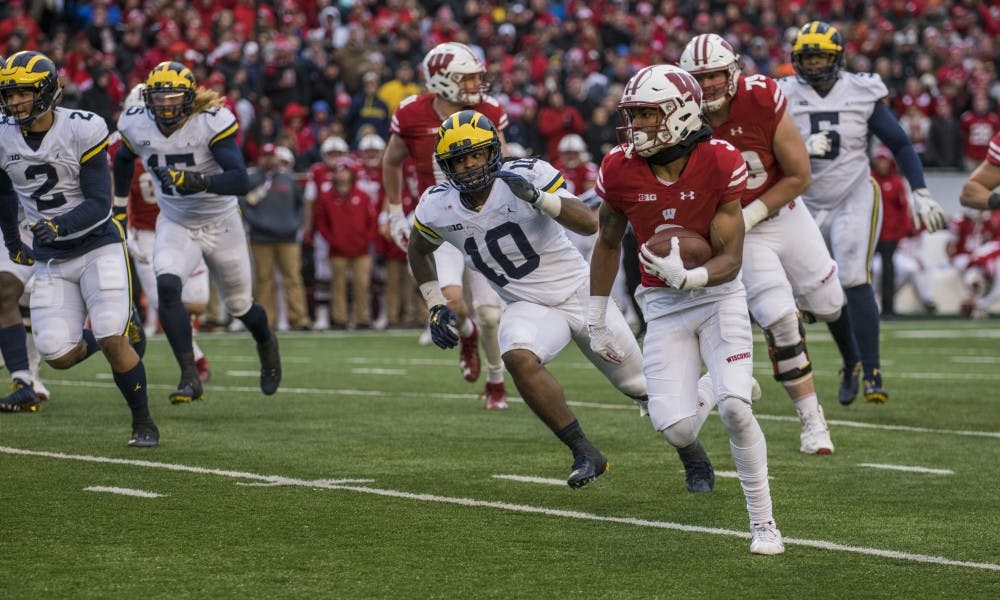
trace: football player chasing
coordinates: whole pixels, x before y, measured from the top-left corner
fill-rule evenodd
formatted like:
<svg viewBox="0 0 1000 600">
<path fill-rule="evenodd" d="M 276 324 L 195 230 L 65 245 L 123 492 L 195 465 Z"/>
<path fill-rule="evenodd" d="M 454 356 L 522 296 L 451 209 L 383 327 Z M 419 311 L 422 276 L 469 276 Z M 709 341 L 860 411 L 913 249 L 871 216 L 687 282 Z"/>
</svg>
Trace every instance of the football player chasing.
<svg viewBox="0 0 1000 600">
<path fill-rule="evenodd" d="M 127 197 L 134 171 L 134 160 L 138 157 L 152 174 L 160 211 L 156 226 L 153 261 L 158 296 L 160 321 L 181 370 L 179 386 L 169 397 L 172 403 L 186 403 L 204 398 L 193 352 L 191 323 L 181 295 L 185 282 L 203 257 L 213 276 L 229 313 L 241 320 L 256 341 L 260 365 L 260 388 L 265 395 L 275 394 L 281 381 L 281 369 L 277 338 L 269 328 L 266 312 L 251 296 L 252 277 L 249 252 L 236 197 L 248 192 L 248 178 L 242 155 L 234 139 L 239 124 L 215 92 L 197 86 L 191 71 L 178 62 L 163 62 L 150 70 L 143 92 L 144 106 L 127 107 L 118 120 L 123 143 L 114 158 L 115 197 Z"/>
<path fill-rule="evenodd" d="M 801 27 L 793 46 L 791 58 L 796 75 L 778 80 L 790 113 L 803 137 L 811 160 L 812 182 L 802 195 L 837 263 L 837 274 L 846 296 L 847 311 L 859 349 L 865 402 L 883 403 L 888 400 L 880 368 L 879 337 L 879 311 L 871 281 L 870 265 L 881 227 L 882 209 L 878 185 L 871 177 L 867 153 L 869 133 L 874 134 L 891 150 L 902 173 L 912 189 L 911 206 L 915 223 L 931 233 L 946 226 L 944 214 L 927 189 L 920 160 L 909 138 L 883 101 L 889 92 L 877 74 L 841 72 L 845 62 L 843 40 L 837 29 L 823 22 L 813 21 Z M 845 371 L 853 378 L 857 378 L 857 369 Z"/>
<path fill-rule="evenodd" d="M 729 43 L 716 34 L 702 34 L 692 39 L 684 49 L 678 65 L 693 75 L 703 90 L 702 110 L 716 137 L 728 141 L 741 152 L 748 166 L 747 184 L 741 200 L 745 234 L 741 275 L 752 317 L 764 331 L 775 380 L 784 387 L 796 409 L 801 423 L 800 451 L 807 454 L 833 454 L 834 448 L 816 391 L 799 308 L 831 326 L 846 342 L 851 353 L 846 359 L 848 366 L 857 364 L 857 351 L 844 306 L 846 297 L 836 277 L 837 268 L 812 217 L 799 198 L 811 180 L 809 161 L 801 136 L 786 109 L 786 101 L 774 80 L 761 75 L 742 77 L 739 57 Z"/>
<path fill-rule="evenodd" d="M 409 263 L 430 311 L 430 325 L 434 343 L 444 349 L 458 344 L 457 317 L 442 294 L 433 257 L 444 242 L 462 250 L 466 265 L 482 274 L 508 306 L 499 323 L 499 343 L 504 363 L 526 404 L 572 452 L 574 460 L 567 484 L 579 489 L 609 469 L 606 458 L 585 436 L 577 420 L 568 407 L 560 384 L 545 367 L 572 340 L 617 389 L 643 406 L 647 397 L 638 345 L 619 310 L 611 305 L 602 334 L 619 349 L 609 362 L 592 350 L 585 315 L 588 292 L 588 264 L 567 238 L 564 228 L 590 235 L 597 229 L 593 212 L 566 190 L 562 175 L 544 160 L 524 159 L 503 163 L 499 132 L 486 116 L 469 109 L 450 115 L 439 128 L 434 156 L 447 181 L 426 190 L 417 206 L 408 246 Z"/>
<path fill-rule="evenodd" d="M 711 138 L 711 128 L 702 122 L 702 91 L 693 77 L 677 66 L 657 65 L 644 68 L 627 82 L 619 106 L 626 141 L 604 156 L 596 189 L 605 202 L 600 209 L 600 228 L 591 261 L 591 303 L 589 320 L 592 349 L 608 358 L 620 354 L 615 340 L 603 333 L 608 296 L 620 261 L 621 239 L 630 223 L 640 244 L 642 283 L 637 291 L 648 325 L 642 356 L 649 395 L 648 410 L 653 426 L 681 455 L 689 485 L 710 489 L 715 477 L 697 435 L 715 404 L 729 435 L 730 448 L 750 516 L 751 553 L 770 555 L 784 552 L 781 534 L 774 521 L 768 478 L 766 440 L 751 408 L 753 393 L 752 335 L 745 290 L 738 276 L 742 261 L 744 227 L 740 203 L 747 182 L 747 166 L 739 151 L 726 141 Z M 700 233 L 713 247 L 714 255 L 702 266 L 688 270 L 683 265 L 676 236 L 668 256 L 656 257 L 644 243 L 664 226 L 680 226 Z M 712 380 L 712 394 L 699 395 L 699 378 L 703 361 Z"/>
<path fill-rule="evenodd" d="M 148 410 L 146 373 L 141 358 L 142 337 L 139 352 L 130 344 L 129 330 L 133 314 L 128 263 L 120 229 L 111 218 L 111 182 L 107 167 L 108 130 L 104 120 L 94 113 L 55 107 L 61 93 L 56 65 L 41 52 L 23 51 L 8 58 L 0 70 L 0 111 L 4 117 L 0 130 L 0 223 L 11 262 L 34 266 L 34 283 L 30 304 L 38 353 L 54 368 L 67 369 L 101 349 L 111 365 L 114 379 L 132 412 L 132 433 L 127 445 L 135 447 L 158 446 L 159 432 Z M 33 249 L 25 247 L 18 232 L 18 199 L 33 234 Z M 93 335 L 84 335 L 83 323 L 89 316 Z"/>
</svg>

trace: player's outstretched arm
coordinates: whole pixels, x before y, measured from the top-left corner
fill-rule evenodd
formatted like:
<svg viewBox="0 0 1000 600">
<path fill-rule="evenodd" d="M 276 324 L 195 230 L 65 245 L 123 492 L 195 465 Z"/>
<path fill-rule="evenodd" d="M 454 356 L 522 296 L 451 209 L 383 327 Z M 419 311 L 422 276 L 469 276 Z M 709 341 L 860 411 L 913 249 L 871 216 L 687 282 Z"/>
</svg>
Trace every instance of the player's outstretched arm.
<svg viewBox="0 0 1000 600">
<path fill-rule="evenodd" d="M 599 225 L 598 234 L 591 258 L 591 266 L 590 289 L 591 296 L 610 296 L 613 282 L 619 268 L 621 257 L 621 243 L 628 225 L 627 219 L 624 215 L 613 210 L 606 203 L 602 203 L 599 212 Z"/>
<path fill-rule="evenodd" d="M 1000 209 L 1000 191 L 995 191 L 1000 185 L 1000 166 L 984 161 L 974 170 L 963 186 L 960 196 L 960 202 L 963 206 L 976 209 Z"/>
<path fill-rule="evenodd" d="M 598 231 L 598 222 L 593 210 L 586 206 L 582 201 L 575 197 L 560 196 L 562 204 L 560 215 L 554 219 L 568 229 L 576 233 L 583 235 L 592 235 Z"/>
</svg>

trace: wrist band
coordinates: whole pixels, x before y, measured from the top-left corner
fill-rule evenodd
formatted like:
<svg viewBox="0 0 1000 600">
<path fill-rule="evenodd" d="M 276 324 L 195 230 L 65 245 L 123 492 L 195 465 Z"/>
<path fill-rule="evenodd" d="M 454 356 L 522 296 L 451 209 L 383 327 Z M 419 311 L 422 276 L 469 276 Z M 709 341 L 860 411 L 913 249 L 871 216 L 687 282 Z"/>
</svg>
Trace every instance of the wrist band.
<svg viewBox="0 0 1000 600">
<path fill-rule="evenodd" d="M 539 210 L 554 218 L 559 216 L 561 211 L 562 201 L 561 197 L 555 194 L 542 191 L 540 191 L 540 196 L 535 205 Z"/>
<path fill-rule="evenodd" d="M 1000 209 L 1000 192 L 994 192 L 989 195 L 987 203 L 989 209 Z"/>
<path fill-rule="evenodd" d="M 428 309 L 430 309 L 437 305 L 447 304 L 447 303 L 440 289 L 440 286 L 437 280 L 432 280 L 419 285 L 419 289 L 427 305 Z"/>
</svg>

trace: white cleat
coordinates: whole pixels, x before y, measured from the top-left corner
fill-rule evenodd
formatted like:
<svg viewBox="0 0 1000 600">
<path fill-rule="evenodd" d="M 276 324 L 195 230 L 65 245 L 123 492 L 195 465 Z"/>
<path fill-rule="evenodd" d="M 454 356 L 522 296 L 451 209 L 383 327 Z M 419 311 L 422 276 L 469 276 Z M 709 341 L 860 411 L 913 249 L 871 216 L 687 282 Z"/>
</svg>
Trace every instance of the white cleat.
<svg viewBox="0 0 1000 600">
<path fill-rule="evenodd" d="M 33 378 L 33 387 L 37 396 L 44 401 L 48 401 L 51 397 L 48 389 L 47 389 L 39 378 Z"/>
<path fill-rule="evenodd" d="M 432 336 L 428 325 L 422 332 L 418 340 L 418 344 L 421 346 L 429 346 L 432 342 Z"/>
<path fill-rule="evenodd" d="M 752 554 L 765 555 L 775 555 L 784 553 L 784 547 L 780 531 L 772 520 L 768 522 L 751 525 L 751 538 L 750 551 Z"/>
<path fill-rule="evenodd" d="M 801 443 L 800 452 L 811 455 L 828 455 L 833 454 L 835 448 L 830 437 L 829 429 L 823 413 L 822 407 L 818 405 L 817 410 L 800 415 L 801 431 L 800 437 Z"/>
</svg>

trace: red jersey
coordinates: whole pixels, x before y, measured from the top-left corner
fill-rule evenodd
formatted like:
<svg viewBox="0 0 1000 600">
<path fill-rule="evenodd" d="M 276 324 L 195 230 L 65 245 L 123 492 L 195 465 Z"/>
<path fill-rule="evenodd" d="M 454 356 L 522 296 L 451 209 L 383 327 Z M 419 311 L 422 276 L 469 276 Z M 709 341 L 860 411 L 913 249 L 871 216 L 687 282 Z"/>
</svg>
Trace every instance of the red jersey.
<svg viewBox="0 0 1000 600">
<path fill-rule="evenodd" d="M 435 94 L 427 93 L 421 95 L 411 96 L 402 101 L 391 117 L 390 132 L 400 137 L 407 147 L 410 155 L 416 161 L 419 189 L 420 193 L 435 184 L 443 182 L 445 178 L 434 159 L 434 150 L 438 131 L 443 121 L 448 115 L 439 115 L 432 106 Z M 508 118 L 506 112 L 495 99 L 485 94 L 481 102 L 472 108 L 489 118 L 498 131 L 503 131 L 508 125 Z"/>
<path fill-rule="evenodd" d="M 633 227 L 639 245 L 643 244 L 663 225 L 679 226 L 696 231 L 710 241 L 710 224 L 721 205 L 741 199 L 747 180 L 747 165 L 738 151 L 725 140 L 711 139 L 695 145 L 679 180 L 668 184 L 661 182 L 655 175 L 645 159 L 635 154 L 627 159 L 624 145 L 619 145 L 605 156 L 600 169 L 596 186 L 597 194 L 614 210 L 626 216 Z M 642 271 L 642 285 L 649 287 L 667 287 L 663 280 Z"/>
<path fill-rule="evenodd" d="M 127 216 L 130 228 L 138 230 L 155 230 L 156 221 L 159 213 L 159 209 L 151 179 L 146 186 L 141 185 L 141 179 L 146 172 L 141 160 L 137 158 L 134 162 L 135 169 L 129 190 L 127 208 Z M 121 136 L 117 131 L 111 134 L 111 142 L 108 148 L 108 155 L 109 161 L 113 166 L 113 159 L 121 145 Z M 147 179 L 152 176 L 146 175 Z"/>
<path fill-rule="evenodd" d="M 787 102 L 776 81 L 763 75 L 739 77 L 735 95 L 730 102 L 728 119 L 713 128 L 713 136 L 728 141 L 740 151 L 747 164 L 748 174 L 745 191 L 741 202 L 744 207 L 758 198 L 785 175 L 774 155 L 773 145 L 776 129 L 786 110 Z"/>
<path fill-rule="evenodd" d="M 883 208 L 883 221 L 879 241 L 897 242 L 906 237 L 913 229 L 913 222 L 910 212 L 904 179 L 895 170 L 883 175 L 873 172 L 872 176 L 880 186 Z"/>
<path fill-rule="evenodd" d="M 588 161 L 582 162 L 575 168 L 571 169 L 567 167 L 560 161 L 554 161 L 553 166 L 563 174 L 567 187 L 568 191 L 578 197 L 590 189 L 593 188 L 597 178 L 598 168 L 596 164 Z"/>
<path fill-rule="evenodd" d="M 989 144 L 986 156 L 986 161 L 990 164 L 1000 167 L 1000 131 L 998 131 L 991 140 Z"/>
<path fill-rule="evenodd" d="M 336 257 L 357 258 L 367 255 L 375 236 L 377 216 L 368 196 L 356 186 L 353 186 L 347 195 L 342 195 L 332 186 L 326 190 L 320 185 L 315 203 L 314 216 L 316 229 L 329 245 L 329 256 Z"/>
<path fill-rule="evenodd" d="M 987 155 L 991 141 L 1000 130 L 1000 118 L 995 113 L 977 114 L 971 111 L 967 111 L 960 116 L 960 127 L 965 141 L 964 154 L 967 158 L 977 161 L 982 161 Z"/>
</svg>

